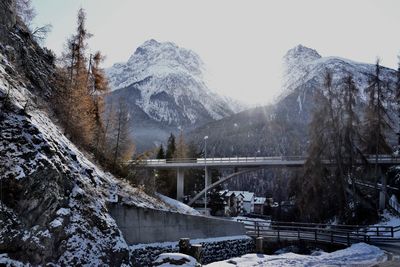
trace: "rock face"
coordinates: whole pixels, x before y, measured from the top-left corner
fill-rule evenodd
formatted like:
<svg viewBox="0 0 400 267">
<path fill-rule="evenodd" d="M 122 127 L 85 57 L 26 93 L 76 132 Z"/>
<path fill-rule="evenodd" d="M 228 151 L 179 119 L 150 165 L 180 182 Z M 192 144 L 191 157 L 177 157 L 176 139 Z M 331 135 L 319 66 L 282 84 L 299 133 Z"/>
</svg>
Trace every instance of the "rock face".
<svg viewBox="0 0 400 267">
<path fill-rule="evenodd" d="M 199 56 L 192 51 L 180 47 L 170 42 L 161 43 L 154 40 L 149 40 L 139 47 L 126 63 L 116 64 L 106 71 L 113 91 L 108 100 L 116 102 L 120 99 L 127 100 L 132 118 L 132 132 L 139 150 L 150 148 L 156 144 L 164 141 L 170 132 L 175 132 L 179 129 L 188 130 L 208 122 L 222 118 L 232 114 L 240 109 L 240 105 L 218 95 L 210 90 L 204 80 L 204 65 Z"/>
<path fill-rule="evenodd" d="M 147 208 L 175 211 L 180 211 L 115 178 L 111 174 L 105 173 L 96 166 L 65 137 L 60 129 L 53 122 L 50 116 L 51 108 L 46 100 L 51 97 L 54 88 L 55 68 L 49 53 L 43 50 L 34 42 L 24 26 L 17 23 L 10 29 L 7 20 L 0 25 L 2 31 L 0 49 L 0 265 L 13 266 L 20 266 L 24 263 L 36 266 L 50 263 L 63 266 L 119 266 L 130 263 L 129 249 L 116 223 L 109 213 L 106 202 L 110 199 L 117 199 L 124 204 Z M 1 5 L 10 2 L 2 0 Z"/>
<path fill-rule="evenodd" d="M 15 4 L 15 0 L 4 0 L 0 2 L 0 25 L 3 25 L 8 28 L 12 28 L 16 23 L 16 17 Z"/>
<path fill-rule="evenodd" d="M 128 261 L 129 255 L 123 244 L 125 243 L 115 223 L 107 212 L 105 200 L 107 189 L 113 181 L 112 177 L 103 173 L 87 160 L 68 140 L 49 118 L 46 113 L 35 108 L 35 97 L 24 82 L 7 58 L 0 54 L 0 109 L 1 113 L 0 126 L 0 174 L 2 185 L 1 192 L 0 251 L 8 257 L 36 265 L 51 262 L 64 265 L 101 264 L 120 264 Z M 26 102 L 31 103 L 29 110 L 24 108 Z"/>
</svg>

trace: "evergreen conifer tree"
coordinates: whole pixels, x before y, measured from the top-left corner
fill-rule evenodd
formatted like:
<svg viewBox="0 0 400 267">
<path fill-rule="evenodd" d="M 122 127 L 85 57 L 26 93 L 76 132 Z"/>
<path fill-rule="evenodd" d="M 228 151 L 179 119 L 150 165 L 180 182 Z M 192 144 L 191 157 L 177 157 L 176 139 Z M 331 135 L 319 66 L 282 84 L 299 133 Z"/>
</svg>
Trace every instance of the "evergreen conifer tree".
<svg viewBox="0 0 400 267">
<path fill-rule="evenodd" d="M 165 159 L 165 154 L 164 149 L 162 144 L 161 144 L 157 153 L 156 158 L 157 159 Z"/>
<path fill-rule="evenodd" d="M 167 148 L 166 155 L 166 159 L 173 159 L 176 151 L 176 144 L 175 137 L 171 132 L 169 139 L 168 137 Z"/>
</svg>

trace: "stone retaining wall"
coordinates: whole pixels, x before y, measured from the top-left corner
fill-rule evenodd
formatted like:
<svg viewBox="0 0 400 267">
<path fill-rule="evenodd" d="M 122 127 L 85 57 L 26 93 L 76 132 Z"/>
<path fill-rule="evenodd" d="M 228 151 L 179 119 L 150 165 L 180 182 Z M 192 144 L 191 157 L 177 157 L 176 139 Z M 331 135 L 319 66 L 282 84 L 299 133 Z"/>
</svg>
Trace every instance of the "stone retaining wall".
<svg viewBox="0 0 400 267">
<path fill-rule="evenodd" d="M 212 262 L 224 260 L 250 253 L 254 253 L 255 244 L 252 238 L 245 236 L 238 236 L 234 237 L 217 238 L 203 239 L 199 239 L 191 240 L 191 244 L 202 244 L 202 264 L 207 264 Z M 179 252 L 178 242 L 167 242 L 163 243 L 159 243 L 135 245 L 130 247 L 131 263 L 134 266 L 151 266 L 151 264 L 159 254 L 166 253 Z"/>
</svg>

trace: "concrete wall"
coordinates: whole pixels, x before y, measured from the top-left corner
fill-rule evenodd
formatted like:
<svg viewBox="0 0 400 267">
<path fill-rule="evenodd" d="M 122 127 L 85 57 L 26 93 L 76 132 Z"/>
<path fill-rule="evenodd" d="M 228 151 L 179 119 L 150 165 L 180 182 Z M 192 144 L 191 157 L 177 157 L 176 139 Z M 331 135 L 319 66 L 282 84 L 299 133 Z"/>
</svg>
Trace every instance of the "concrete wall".
<svg viewBox="0 0 400 267">
<path fill-rule="evenodd" d="M 157 210 L 133 207 L 117 204 L 110 204 L 109 208 L 112 216 L 116 221 L 128 244 L 149 243 L 171 241 L 176 241 L 182 238 L 203 238 L 229 236 L 245 235 L 245 230 L 243 224 L 236 222 L 220 219 L 189 215 Z"/>
</svg>

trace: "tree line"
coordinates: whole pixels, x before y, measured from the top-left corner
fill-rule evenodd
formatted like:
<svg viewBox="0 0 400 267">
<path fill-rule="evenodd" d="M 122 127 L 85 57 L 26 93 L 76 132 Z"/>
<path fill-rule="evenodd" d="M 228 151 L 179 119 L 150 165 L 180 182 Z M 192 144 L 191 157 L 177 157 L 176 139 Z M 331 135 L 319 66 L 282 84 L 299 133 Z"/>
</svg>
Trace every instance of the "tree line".
<svg viewBox="0 0 400 267">
<path fill-rule="evenodd" d="M 122 99 L 116 103 L 111 103 L 109 109 L 105 110 L 105 98 L 109 92 L 109 85 L 103 69 L 101 67 L 104 57 L 100 51 L 90 54 L 88 52 L 88 41 L 93 35 L 86 29 L 86 13 L 82 8 L 78 11 L 76 32 L 68 38 L 57 68 L 56 91 L 53 101 L 55 113 L 67 136 L 76 144 L 93 154 L 95 159 L 103 166 L 116 174 L 126 175 L 126 169 L 123 162 L 132 157 L 134 148 L 130 135 L 128 125 L 130 118 L 127 104 Z"/>
<path fill-rule="evenodd" d="M 376 61 L 374 73 L 370 75 L 369 84 L 364 90 L 367 100 L 365 104 L 357 103 L 360 98 L 360 91 L 357 87 L 353 77 L 349 75 L 340 81 L 338 86 L 333 86 L 334 73 L 326 71 L 322 88 L 315 92 L 315 105 L 309 129 L 310 140 L 308 150 L 308 158 L 305 163 L 303 176 L 292 181 L 291 188 L 292 196 L 296 199 L 298 215 L 304 221 L 323 221 L 337 216 L 339 220 L 347 222 L 357 222 L 368 219 L 377 209 L 363 200 L 356 186 L 356 180 L 365 179 L 365 169 L 359 167 L 359 162 L 367 162 L 367 156 L 374 155 L 375 160 L 372 181 L 376 184 L 382 175 L 378 167 L 378 158 L 380 154 L 393 154 L 392 148 L 387 139 L 387 133 L 392 130 L 393 120 L 388 111 L 390 104 L 394 100 L 399 101 L 400 83 L 400 74 L 396 87 L 397 95 L 393 94 L 393 90 L 388 86 L 388 82 L 383 79 L 379 60 Z M 324 164 L 322 160 L 331 160 L 335 166 L 329 167 Z"/>
</svg>

